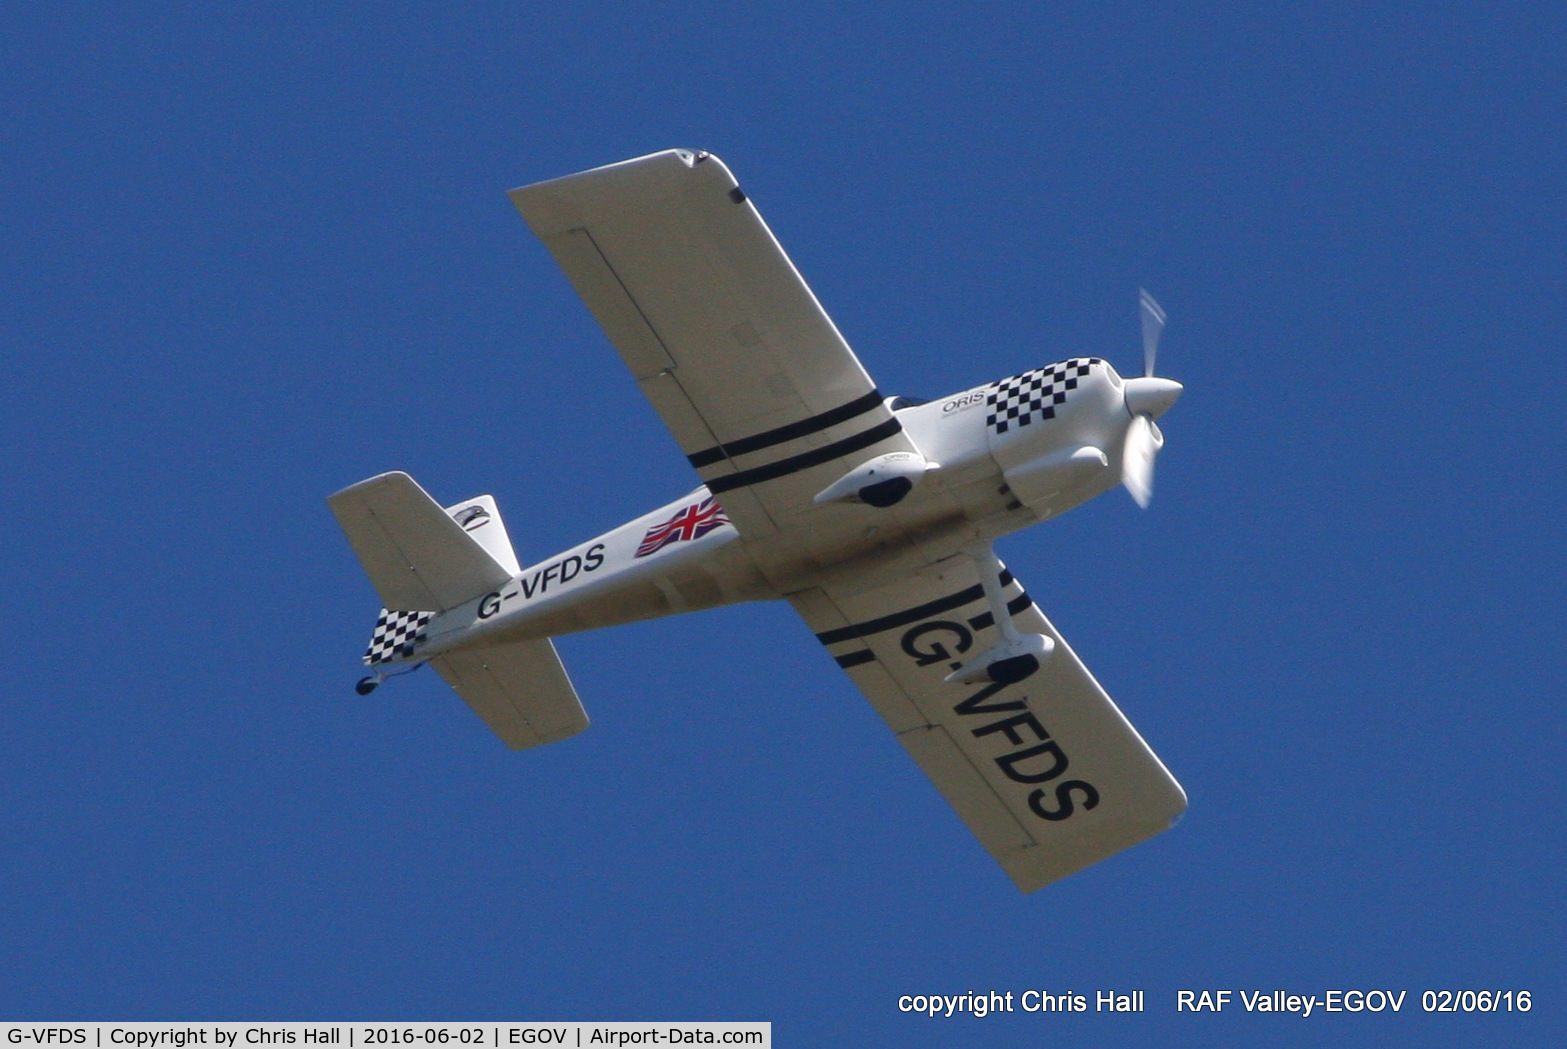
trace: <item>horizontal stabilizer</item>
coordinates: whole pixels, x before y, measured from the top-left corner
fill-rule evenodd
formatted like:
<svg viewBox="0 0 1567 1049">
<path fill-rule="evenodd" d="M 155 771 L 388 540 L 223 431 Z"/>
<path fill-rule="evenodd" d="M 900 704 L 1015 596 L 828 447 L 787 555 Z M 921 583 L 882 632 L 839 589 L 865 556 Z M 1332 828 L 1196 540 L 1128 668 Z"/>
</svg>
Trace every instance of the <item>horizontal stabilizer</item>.
<svg viewBox="0 0 1567 1049">
<path fill-rule="evenodd" d="M 522 749 L 562 740 L 587 728 L 589 720 L 550 640 L 540 639 L 512 643 L 468 648 L 435 657 L 431 663 L 451 687 L 511 749 Z"/>
<path fill-rule="evenodd" d="M 501 586 L 513 575 L 405 472 L 391 472 L 357 483 L 329 497 L 328 502 L 386 608 L 395 611 L 423 610 L 446 611 Z"/>
</svg>

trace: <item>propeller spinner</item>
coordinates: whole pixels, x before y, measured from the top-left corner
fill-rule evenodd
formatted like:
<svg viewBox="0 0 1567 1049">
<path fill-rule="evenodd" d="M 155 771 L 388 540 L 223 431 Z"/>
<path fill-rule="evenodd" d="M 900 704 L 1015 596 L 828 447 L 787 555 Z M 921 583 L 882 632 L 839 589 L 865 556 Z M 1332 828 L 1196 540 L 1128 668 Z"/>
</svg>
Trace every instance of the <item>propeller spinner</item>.
<svg viewBox="0 0 1567 1049">
<path fill-rule="evenodd" d="M 1151 502 L 1155 459 L 1164 442 L 1164 437 L 1154 421 L 1176 401 L 1183 389 L 1181 383 L 1153 376 L 1158 345 L 1166 320 L 1165 312 L 1147 291 L 1139 288 L 1140 310 L 1145 362 L 1145 376 L 1126 380 L 1124 391 L 1125 403 L 1131 418 L 1124 440 L 1122 460 L 1122 482 L 1139 506 L 1146 508 Z"/>
</svg>

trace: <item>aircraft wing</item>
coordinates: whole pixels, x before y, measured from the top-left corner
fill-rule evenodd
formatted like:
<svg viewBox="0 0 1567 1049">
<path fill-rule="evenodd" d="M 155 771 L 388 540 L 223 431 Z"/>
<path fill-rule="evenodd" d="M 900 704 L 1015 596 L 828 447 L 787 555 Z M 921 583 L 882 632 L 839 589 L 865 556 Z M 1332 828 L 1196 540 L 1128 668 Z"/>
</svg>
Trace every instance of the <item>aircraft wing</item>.
<svg viewBox="0 0 1567 1049">
<path fill-rule="evenodd" d="M 879 589 L 857 592 L 846 586 L 807 590 L 790 596 L 790 601 L 979 840 L 1024 892 L 1030 892 L 1166 830 L 1187 807 L 1184 791 L 1015 580 L 1002 574 L 1008 605 L 1019 631 L 1046 634 L 1056 641 L 1055 652 L 1030 676 L 1015 684 L 944 684 L 942 679 L 965 660 L 986 651 L 999 637 L 970 558 L 957 556 L 938 566 L 942 571 L 918 575 Z"/>
<path fill-rule="evenodd" d="M 744 536 L 766 536 L 786 518 L 810 509 L 813 494 L 875 454 L 914 449 L 865 371 L 725 165 L 710 154 L 671 150 L 511 191 L 511 199 L 570 279 L 682 449 Z"/>
</svg>

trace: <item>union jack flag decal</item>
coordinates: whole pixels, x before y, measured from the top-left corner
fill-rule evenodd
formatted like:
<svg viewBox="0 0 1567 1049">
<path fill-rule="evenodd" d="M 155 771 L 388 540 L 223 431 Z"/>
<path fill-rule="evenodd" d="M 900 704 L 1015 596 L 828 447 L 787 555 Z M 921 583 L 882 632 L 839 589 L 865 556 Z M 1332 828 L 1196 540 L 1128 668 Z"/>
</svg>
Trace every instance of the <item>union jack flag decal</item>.
<svg viewBox="0 0 1567 1049">
<path fill-rule="evenodd" d="M 730 524 L 729 520 L 711 496 L 701 502 L 685 507 L 668 520 L 649 528 L 634 556 L 638 558 L 649 555 L 674 542 L 691 540 L 702 536 L 723 525 Z"/>
</svg>

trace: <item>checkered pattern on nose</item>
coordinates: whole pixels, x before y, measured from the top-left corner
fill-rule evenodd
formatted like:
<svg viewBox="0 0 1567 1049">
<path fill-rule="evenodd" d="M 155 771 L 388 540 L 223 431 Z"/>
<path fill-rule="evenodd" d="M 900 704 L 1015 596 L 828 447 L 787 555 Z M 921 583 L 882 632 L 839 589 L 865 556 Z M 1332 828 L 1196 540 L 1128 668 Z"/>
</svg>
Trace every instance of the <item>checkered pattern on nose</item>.
<svg viewBox="0 0 1567 1049">
<path fill-rule="evenodd" d="M 1095 358 L 1074 358 L 1041 369 L 1037 369 L 993 383 L 986 402 L 988 407 L 986 422 L 998 434 L 1005 434 L 1011 426 L 1027 426 L 1036 416 L 1042 420 L 1054 418 L 1055 406 L 1065 402 L 1069 391 L 1076 389 L 1079 378 L 1087 376 L 1093 367 L 1102 362 Z"/>
<path fill-rule="evenodd" d="M 426 611 L 393 611 L 382 609 L 368 648 L 363 657 L 363 662 L 368 665 L 392 662 L 399 658 L 411 655 L 418 643 L 424 640 L 428 623 L 434 618 L 435 613 Z"/>
</svg>

